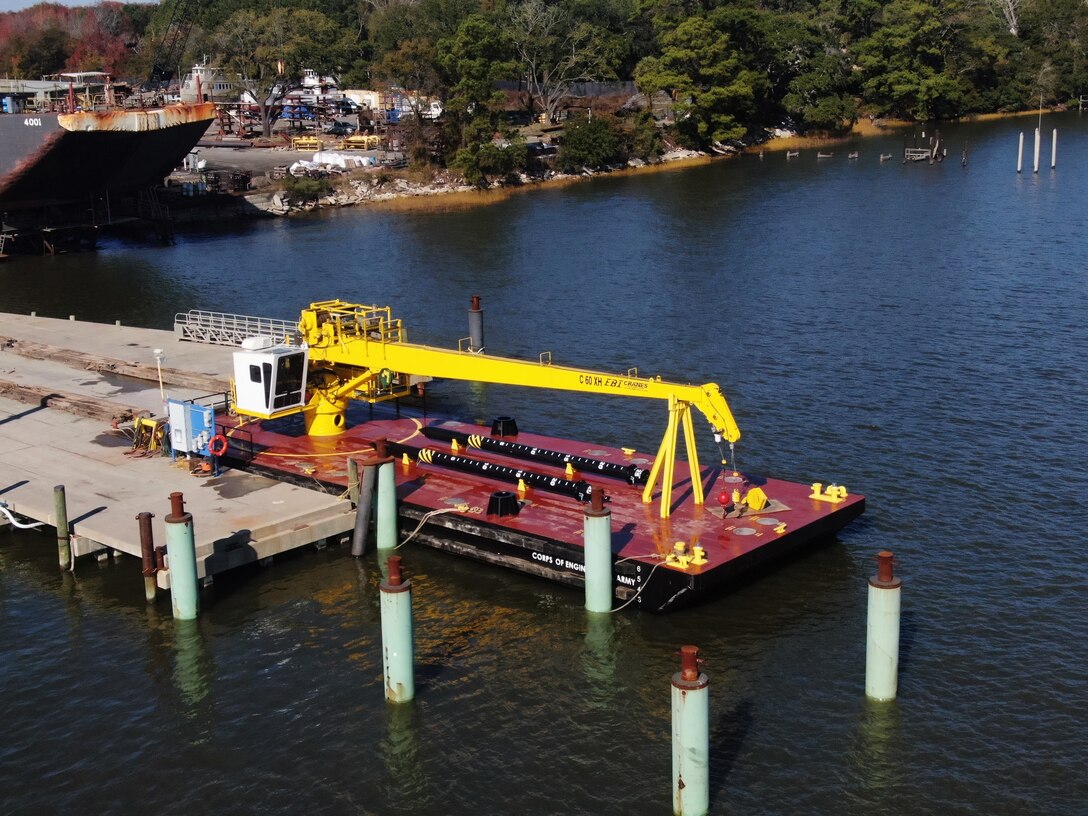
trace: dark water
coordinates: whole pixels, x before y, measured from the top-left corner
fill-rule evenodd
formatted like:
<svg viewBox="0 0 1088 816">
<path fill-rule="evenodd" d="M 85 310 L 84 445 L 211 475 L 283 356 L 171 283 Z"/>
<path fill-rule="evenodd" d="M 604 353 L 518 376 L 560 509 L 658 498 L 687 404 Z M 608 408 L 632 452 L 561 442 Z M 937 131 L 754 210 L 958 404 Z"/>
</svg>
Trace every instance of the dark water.
<svg viewBox="0 0 1088 816">
<path fill-rule="evenodd" d="M 468 295 L 482 294 L 489 350 L 591 365 L 722 384 L 743 430 L 741 466 L 800 480 L 837 481 L 869 497 L 868 513 L 828 547 L 708 606 L 666 617 L 623 613 L 587 623 L 578 593 L 427 551 L 405 553 L 416 583 L 418 702 L 394 711 L 382 700 L 375 563 L 356 564 L 342 548 L 308 553 L 216 586 L 196 627 L 175 627 L 167 602 L 147 611 L 135 559 L 59 577 L 50 536 L 0 534 L 0 812 L 172 813 L 591 814 L 670 812 L 669 680 L 679 644 L 700 645 L 712 680 L 712 811 L 721 814 L 1077 814 L 1086 812 L 1086 487 L 1084 414 L 1088 300 L 1088 119 L 1045 117 L 1043 129 L 1060 128 L 1059 168 L 1015 175 L 1016 132 L 1034 127 L 1034 118 L 945 130 L 950 157 L 942 166 L 879 164 L 878 153 L 901 151 L 903 136 L 860 142 L 858 161 L 770 155 L 677 172 L 538 191 L 478 210 L 412 215 L 356 210 L 188 236 L 168 250 L 109 244 L 95 255 L 20 261 L 3 269 L 2 309 L 168 327 L 174 311 L 195 308 L 289 317 L 312 300 L 333 298 L 392 305 L 416 340 L 451 345 L 465 333 Z M 433 390 L 441 408 L 471 418 L 513 413 L 524 428 L 652 449 L 665 426 L 665 409 L 652 403 L 446 384 Z M 906 578 L 899 701 L 878 706 L 863 699 L 866 578 L 880 549 L 894 549 Z M 958 162 L 966 138 L 970 165 Z"/>
</svg>

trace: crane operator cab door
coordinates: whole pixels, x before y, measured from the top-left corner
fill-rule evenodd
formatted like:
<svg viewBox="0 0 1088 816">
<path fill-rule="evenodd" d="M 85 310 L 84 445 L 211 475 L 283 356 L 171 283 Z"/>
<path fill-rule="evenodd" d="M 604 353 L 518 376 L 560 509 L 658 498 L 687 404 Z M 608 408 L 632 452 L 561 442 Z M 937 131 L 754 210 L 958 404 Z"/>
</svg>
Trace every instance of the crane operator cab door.
<svg viewBox="0 0 1088 816">
<path fill-rule="evenodd" d="M 235 408 L 238 413 L 266 419 L 304 407 L 306 400 L 308 349 L 292 346 L 274 345 L 270 337 L 255 337 L 244 340 L 241 349 L 233 353 L 235 392 Z"/>
</svg>

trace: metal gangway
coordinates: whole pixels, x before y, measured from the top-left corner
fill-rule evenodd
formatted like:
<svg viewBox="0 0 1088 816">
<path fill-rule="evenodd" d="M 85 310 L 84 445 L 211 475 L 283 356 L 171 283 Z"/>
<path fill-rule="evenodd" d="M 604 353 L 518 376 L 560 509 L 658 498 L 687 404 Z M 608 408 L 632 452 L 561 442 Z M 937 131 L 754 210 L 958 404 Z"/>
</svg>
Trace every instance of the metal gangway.
<svg viewBox="0 0 1088 816">
<path fill-rule="evenodd" d="M 174 327 L 178 340 L 238 347 L 247 337 L 268 336 L 275 342 L 298 346 L 302 342 L 297 322 L 254 316 L 193 310 L 175 315 Z"/>
</svg>

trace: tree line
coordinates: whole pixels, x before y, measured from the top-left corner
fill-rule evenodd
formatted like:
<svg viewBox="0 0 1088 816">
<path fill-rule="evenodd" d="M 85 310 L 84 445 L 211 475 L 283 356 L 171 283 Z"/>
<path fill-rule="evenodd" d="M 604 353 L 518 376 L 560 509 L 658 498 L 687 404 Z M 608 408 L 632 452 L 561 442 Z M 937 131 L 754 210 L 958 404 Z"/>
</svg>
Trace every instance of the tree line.
<svg viewBox="0 0 1088 816">
<path fill-rule="evenodd" d="M 182 0 L 192 23 L 185 62 L 205 58 L 261 87 L 308 68 L 338 76 L 342 87 L 397 87 L 443 100 L 446 114 L 428 139 L 430 152 L 453 164 L 488 173 L 501 173 L 509 162 L 500 138 L 510 98 L 496 90 L 498 81 L 517 81 L 530 114 L 557 117 L 572 82 L 634 79 L 641 92 L 669 100 L 671 133 L 682 145 L 706 149 L 759 140 L 770 126 L 805 131 L 838 131 L 864 116 L 927 120 L 1048 105 L 1077 98 L 1088 83 L 1088 3 L 1075 0 L 556 0 Z M 45 4 L 0 16 L 0 70 L 10 76 L 34 76 L 66 69 L 101 69 L 136 78 L 147 74 L 178 0 L 155 6 L 106 2 L 84 9 Z M 617 129 L 602 116 L 582 134 L 597 151 L 610 152 L 609 139 L 621 141 L 617 149 L 653 150 L 654 135 L 643 113 Z"/>
</svg>

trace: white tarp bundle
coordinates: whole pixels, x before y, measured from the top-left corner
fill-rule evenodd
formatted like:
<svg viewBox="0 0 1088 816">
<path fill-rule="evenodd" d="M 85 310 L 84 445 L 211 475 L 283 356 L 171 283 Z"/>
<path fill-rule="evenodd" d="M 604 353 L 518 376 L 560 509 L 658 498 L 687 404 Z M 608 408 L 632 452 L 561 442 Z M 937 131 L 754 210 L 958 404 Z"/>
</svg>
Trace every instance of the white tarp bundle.
<svg viewBox="0 0 1088 816">
<path fill-rule="evenodd" d="M 333 166 L 345 169 L 351 169 L 359 167 L 367 166 L 366 158 L 355 154 L 337 152 L 335 151 L 321 151 L 314 154 L 313 163 L 318 164 Z"/>
</svg>

